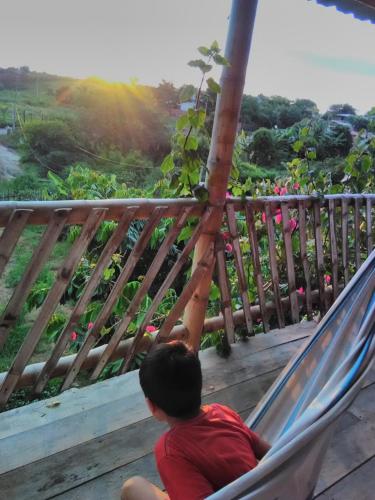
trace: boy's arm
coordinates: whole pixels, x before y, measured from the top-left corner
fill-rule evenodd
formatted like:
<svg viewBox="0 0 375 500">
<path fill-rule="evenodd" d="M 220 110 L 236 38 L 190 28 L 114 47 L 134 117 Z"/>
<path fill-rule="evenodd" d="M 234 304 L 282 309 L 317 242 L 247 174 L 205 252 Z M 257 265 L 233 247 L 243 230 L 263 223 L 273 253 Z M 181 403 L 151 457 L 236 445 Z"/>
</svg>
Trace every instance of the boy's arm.
<svg viewBox="0 0 375 500">
<path fill-rule="evenodd" d="M 194 465 L 181 457 L 176 457 L 164 456 L 158 461 L 157 465 L 160 476 L 171 500 L 200 500 L 205 498 L 214 492 L 211 485 L 202 474 L 198 471 Z"/>
<path fill-rule="evenodd" d="M 253 431 L 250 430 L 252 436 L 253 446 L 253 450 L 255 455 L 258 460 L 261 460 L 269 450 L 271 446 L 268 442 L 261 438 L 258 434 Z"/>
</svg>

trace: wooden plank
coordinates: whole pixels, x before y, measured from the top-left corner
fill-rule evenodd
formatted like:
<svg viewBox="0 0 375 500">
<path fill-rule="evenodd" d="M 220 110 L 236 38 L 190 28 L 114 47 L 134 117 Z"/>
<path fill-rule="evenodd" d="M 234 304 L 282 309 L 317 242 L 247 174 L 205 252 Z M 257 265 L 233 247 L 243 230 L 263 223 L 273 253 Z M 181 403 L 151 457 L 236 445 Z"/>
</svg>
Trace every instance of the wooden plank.
<svg viewBox="0 0 375 500">
<path fill-rule="evenodd" d="M 139 238 L 135 244 L 126 262 L 108 296 L 104 305 L 91 330 L 90 330 L 64 380 L 61 389 L 63 391 L 67 389 L 72 384 L 89 352 L 100 337 L 102 328 L 104 327 L 110 316 L 114 306 L 140 258 L 150 239 L 156 227 L 159 223 L 165 210 L 165 207 L 156 207 L 147 223 L 144 227 Z"/>
<path fill-rule="evenodd" d="M 298 215 L 299 223 L 300 249 L 301 260 L 303 267 L 305 282 L 305 293 L 306 309 L 309 320 L 312 316 L 312 296 L 309 265 L 307 255 L 307 239 L 306 216 L 306 206 L 304 201 L 300 201 L 298 207 L 299 217 Z"/>
<path fill-rule="evenodd" d="M 248 230 L 251 253 L 253 264 L 254 273 L 257 289 L 260 308 L 264 331 L 268 332 L 270 328 L 269 324 L 269 320 L 266 308 L 266 300 L 265 296 L 263 279 L 261 269 L 260 255 L 258 241 L 255 225 L 253 207 L 247 202 L 245 209 L 246 221 Z"/>
<path fill-rule="evenodd" d="M 349 474 L 358 467 L 370 459 L 375 456 L 375 437 L 373 417 L 375 413 L 375 383 L 362 390 L 357 398 L 348 410 L 348 412 L 356 417 L 356 421 L 350 425 L 350 429 L 344 428 L 334 433 L 329 449 L 323 463 L 322 470 L 315 492 L 318 495 L 326 490 Z"/>
<path fill-rule="evenodd" d="M 232 308 L 230 287 L 224 252 L 224 241 L 221 235 L 217 235 L 215 245 L 216 260 L 218 281 L 221 299 L 221 310 L 224 320 L 224 329 L 228 345 L 229 345 L 235 342 L 235 337 L 233 313 Z"/>
<path fill-rule="evenodd" d="M 156 343 L 168 337 L 173 327 L 181 317 L 187 303 L 193 294 L 199 282 L 210 269 L 211 269 L 214 258 L 214 243 L 211 244 L 206 251 L 202 259 L 198 263 L 191 276 L 180 295 L 176 303 L 171 310 L 160 329 L 155 341 Z M 121 369 L 119 373 L 123 373 Z"/>
<path fill-rule="evenodd" d="M 373 457 L 366 462 L 323 493 L 313 498 L 321 500 L 374 500 L 375 482 L 375 476 L 374 472 L 375 468 L 375 457 Z"/>
<path fill-rule="evenodd" d="M 294 323 L 299 323 L 299 308 L 296 289 L 295 270 L 295 266 L 293 254 L 292 239 L 292 233 L 288 211 L 288 207 L 287 203 L 281 203 L 282 227 L 285 251 L 287 269 L 288 291 L 290 299 L 290 309 L 292 321 Z"/>
<path fill-rule="evenodd" d="M 279 328 L 283 328 L 285 325 L 285 319 L 284 314 L 281 303 L 281 299 L 279 283 L 279 274 L 277 265 L 276 252 L 275 235 L 270 205 L 266 202 L 265 207 L 266 221 L 269 245 L 269 253 L 271 276 L 273 288 L 274 302 L 275 303 L 277 319 Z"/>
<path fill-rule="evenodd" d="M 235 265 L 238 278 L 238 282 L 242 301 L 246 325 L 248 333 L 253 334 L 254 336 L 252 319 L 250 311 L 250 306 L 248 294 L 248 287 L 243 262 L 243 258 L 240 246 L 238 233 L 234 208 L 232 204 L 227 204 L 226 209 L 229 232 L 232 240 Z"/>
<path fill-rule="evenodd" d="M 99 477 L 85 483 L 78 487 L 57 496 L 55 500 L 101 500 L 105 498 L 109 500 L 119 500 L 119 492 L 124 481 L 135 475 L 140 475 L 157 485 L 162 486 L 162 485 L 156 466 L 153 453 L 149 453 L 134 461 L 109 472 Z M 240 414 L 244 421 L 248 416 L 253 408 L 271 385 L 280 372 L 279 369 L 259 377 L 257 380 L 245 381 L 237 385 L 228 387 L 219 391 L 214 392 L 203 398 L 203 404 L 219 403 L 229 406 Z"/>
<path fill-rule="evenodd" d="M 154 298 L 149 308 L 145 314 L 144 319 L 137 331 L 131 348 L 128 351 L 123 369 L 127 370 L 131 362 L 127 360 L 132 360 L 137 349 L 137 345 L 141 341 L 145 331 L 146 326 L 151 322 L 153 316 L 166 293 L 185 264 L 188 260 L 189 256 L 202 232 L 204 232 L 205 226 L 212 213 L 213 209 L 209 207 L 194 230 L 192 235 L 159 289 Z"/>
<path fill-rule="evenodd" d="M 360 198 L 356 197 L 354 201 L 355 201 L 354 212 L 354 220 L 355 242 L 355 259 L 356 267 L 357 271 L 360 268 L 361 264 L 360 238 L 360 212 L 362 201 Z"/>
<path fill-rule="evenodd" d="M 116 349 L 121 339 L 126 332 L 129 325 L 133 319 L 156 276 L 177 236 L 183 228 L 190 213 L 190 209 L 183 209 L 180 215 L 175 221 L 159 249 L 144 278 L 141 285 L 135 295 L 128 307 L 121 321 L 115 330 L 93 372 L 92 377 L 95 378 L 100 374 Z"/>
<path fill-rule="evenodd" d="M 123 240 L 138 208 L 139 207 L 135 206 L 125 210 L 123 216 L 120 220 L 116 229 L 110 237 L 97 262 L 94 270 L 74 308 L 70 317 L 55 345 L 50 357 L 47 361 L 34 386 L 33 390 L 34 394 L 41 394 L 51 375 L 70 340 L 71 333 L 75 328 L 82 314 L 83 314 L 97 287 L 100 282 L 104 269 L 109 266 L 113 254 Z"/>
<path fill-rule="evenodd" d="M 0 491 L 8 498 L 42 499 L 51 497 L 150 453 L 157 437 L 164 428 L 154 419 L 150 419 L 138 381 L 138 371 L 84 388 L 69 390 L 58 397 L 60 405 L 48 408 L 49 401 L 41 401 L 23 408 L 0 414 L 0 443 L 2 452 L 0 463 L 5 466 L 0 477 Z M 217 356 L 214 347 L 200 353 L 204 378 L 203 401 L 229 403 L 241 412 L 256 404 L 262 394 L 271 384 L 279 372 L 303 341 L 300 328 L 296 325 L 278 332 L 255 336 L 250 342 L 233 345 L 230 362 Z M 15 445 L 15 439 L 22 442 L 22 454 L 13 452 L 21 445 Z M 45 442 L 48 442 L 48 458 L 46 454 Z M 236 382 L 242 382 L 239 391 Z M 292 341 L 296 335 L 298 340 Z"/>
<path fill-rule="evenodd" d="M 16 209 L 10 213 L 6 226 L 1 236 L 0 241 L 0 277 L 1 277 L 6 265 L 23 230 L 33 210 L 28 210 Z"/>
<path fill-rule="evenodd" d="M 322 315 L 326 313 L 326 304 L 325 287 L 324 274 L 325 270 L 324 265 L 323 246 L 321 229 L 320 200 L 318 199 L 314 201 L 313 209 L 314 219 L 315 248 L 316 258 L 316 269 L 320 300 L 319 308 Z"/>
<path fill-rule="evenodd" d="M 41 308 L 39 315 L 17 354 L 7 375 L 0 389 L 0 407 L 4 405 L 11 395 L 16 385 L 42 334 L 47 325 L 49 320 L 69 283 L 80 260 L 88 245 L 94 236 L 102 220 L 104 213 L 104 209 L 94 209 L 84 225 L 79 236 L 73 245 L 67 258 L 58 271 L 56 279 Z"/>
<path fill-rule="evenodd" d="M 329 226 L 330 248 L 331 257 L 332 275 L 333 299 L 334 302 L 338 295 L 338 260 L 337 247 L 336 232 L 335 209 L 335 200 L 329 200 Z"/>
<path fill-rule="evenodd" d="M 70 210 L 62 209 L 51 213 L 51 219 L 38 246 L 34 252 L 32 258 L 23 274 L 22 278 L 15 289 L 0 319 L 0 351 L 3 347 L 9 334 L 10 330 L 15 324 L 21 312 L 23 306 L 28 296 L 29 292 L 48 258 L 63 228 Z"/>
<path fill-rule="evenodd" d="M 372 199 L 368 197 L 366 197 L 366 241 L 367 253 L 369 256 L 372 251 L 373 247 L 372 228 Z"/>
<path fill-rule="evenodd" d="M 348 213 L 349 209 L 348 205 L 348 201 L 345 197 L 341 200 L 342 214 L 342 255 L 344 278 L 344 285 L 346 286 L 349 281 L 349 257 L 348 234 Z"/>
</svg>

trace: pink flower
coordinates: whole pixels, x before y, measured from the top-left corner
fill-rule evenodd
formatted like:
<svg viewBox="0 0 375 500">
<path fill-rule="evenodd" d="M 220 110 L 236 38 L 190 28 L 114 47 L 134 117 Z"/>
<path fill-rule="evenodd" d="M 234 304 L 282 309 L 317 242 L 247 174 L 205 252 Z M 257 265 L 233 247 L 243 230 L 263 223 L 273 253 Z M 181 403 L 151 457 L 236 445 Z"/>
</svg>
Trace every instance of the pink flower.
<svg viewBox="0 0 375 500">
<path fill-rule="evenodd" d="M 230 192 L 228 190 L 226 193 L 226 199 L 230 199 L 232 196 Z"/>
<path fill-rule="evenodd" d="M 76 341 L 78 337 L 77 333 L 74 331 L 73 331 L 70 336 L 71 341 Z"/>
<path fill-rule="evenodd" d="M 324 279 L 326 284 L 329 285 L 331 281 L 331 276 L 326 274 L 325 276 L 324 274 Z"/>
<path fill-rule="evenodd" d="M 280 195 L 282 196 L 287 194 L 288 192 L 286 187 L 282 187 L 280 190 Z"/>
<path fill-rule="evenodd" d="M 146 329 L 145 329 L 147 333 L 151 333 L 156 331 L 157 329 L 156 327 L 152 325 L 150 325 L 146 326 Z"/>
<path fill-rule="evenodd" d="M 233 251 L 233 247 L 232 244 L 228 243 L 225 246 L 225 250 L 229 253 L 231 253 Z"/>
<path fill-rule="evenodd" d="M 266 214 L 264 211 L 262 214 L 262 222 L 265 223 L 266 223 Z"/>
<path fill-rule="evenodd" d="M 258 324 L 262 322 L 262 318 L 260 317 L 259 316 L 256 320 L 256 324 L 257 322 Z"/>
<path fill-rule="evenodd" d="M 274 193 L 276 194 L 280 194 L 280 188 L 277 184 L 274 188 Z"/>
<path fill-rule="evenodd" d="M 88 330 L 91 330 L 93 328 L 94 324 L 93 322 L 89 322 L 87 326 Z"/>
<path fill-rule="evenodd" d="M 290 229 L 292 232 L 297 228 L 298 224 L 296 219 L 295 218 L 291 218 L 293 219 L 290 219 L 289 224 Z"/>
<path fill-rule="evenodd" d="M 300 184 L 297 182 L 293 184 L 293 188 L 294 190 L 298 190 L 300 188 Z"/>
<path fill-rule="evenodd" d="M 226 232 L 223 232 L 222 235 L 225 241 L 226 240 L 230 239 L 230 234 L 227 230 Z"/>
<path fill-rule="evenodd" d="M 299 295 L 303 295 L 305 292 L 304 288 L 302 287 L 300 287 L 300 288 L 296 290 Z"/>
<path fill-rule="evenodd" d="M 275 218 L 276 223 L 279 224 L 282 222 L 282 214 L 279 212 L 278 212 Z"/>
</svg>

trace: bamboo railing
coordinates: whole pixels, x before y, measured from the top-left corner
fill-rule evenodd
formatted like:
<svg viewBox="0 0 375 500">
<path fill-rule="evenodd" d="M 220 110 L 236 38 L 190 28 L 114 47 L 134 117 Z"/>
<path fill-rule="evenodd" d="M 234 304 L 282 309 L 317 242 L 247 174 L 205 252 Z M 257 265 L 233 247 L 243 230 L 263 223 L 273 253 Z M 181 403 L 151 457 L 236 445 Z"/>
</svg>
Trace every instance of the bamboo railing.
<svg viewBox="0 0 375 500">
<path fill-rule="evenodd" d="M 169 313 L 157 319 L 158 332 L 145 335 L 147 325 L 151 324 L 167 292 L 186 269 L 197 241 L 205 232 L 213 212 L 212 208 L 193 199 L 165 200 L 146 199 L 42 202 L 0 202 L 0 225 L 3 229 L 0 239 L 0 275 L 6 274 L 26 228 L 31 225 L 43 226 L 43 233 L 20 280 L 3 310 L 0 320 L 0 360 L 22 319 L 27 299 L 59 240 L 64 239 L 68 226 L 80 226 L 80 232 L 56 272 L 54 281 L 45 298 L 7 371 L 0 374 L 0 407 L 4 407 L 13 393 L 22 387 L 32 387 L 31 395 L 39 396 L 52 378 L 61 377 L 61 391 L 70 388 L 81 372 L 92 381 L 99 378 L 108 364 L 119 358 L 118 375 L 129 370 L 137 353 L 147 351 L 156 342 L 164 342 L 171 338 L 189 338 L 189 330 L 181 323 L 184 309 L 201 281 L 216 263 L 214 281 L 221 292 L 220 310 L 209 309 L 213 316 L 205 320 L 203 331 L 224 330 L 227 344 L 235 342 L 237 327 L 249 335 L 298 322 L 305 316 L 311 318 L 314 312 L 324 313 L 373 248 L 373 209 L 375 194 L 363 195 L 329 195 L 322 198 L 307 196 L 286 196 L 227 200 L 222 228 L 201 258 L 181 289 Z M 75 304 L 70 304 L 67 320 L 58 337 L 50 346 L 43 362 L 37 361 L 35 353 L 57 308 L 64 304 L 64 297 L 82 261 L 95 243 L 95 237 L 104 221 L 114 221 L 116 226 L 106 243 Z M 143 228 L 132 248 L 121 252 L 121 268 L 113 282 L 108 284 L 108 293 L 93 325 L 79 344 L 75 353 L 71 353 L 71 337 L 99 287 L 103 287 L 103 275 L 128 236 L 132 223 L 144 220 Z M 117 302 L 145 255 L 149 255 L 151 238 L 166 218 L 172 221 L 160 242 L 136 292 L 119 320 L 107 328 Z M 193 217 L 196 222 L 193 232 L 184 245 L 180 243 L 164 278 L 160 279 L 160 272 L 181 232 Z M 140 308 L 149 293 L 151 299 L 140 317 Z M 137 330 L 129 332 L 129 327 L 138 317 Z"/>
</svg>

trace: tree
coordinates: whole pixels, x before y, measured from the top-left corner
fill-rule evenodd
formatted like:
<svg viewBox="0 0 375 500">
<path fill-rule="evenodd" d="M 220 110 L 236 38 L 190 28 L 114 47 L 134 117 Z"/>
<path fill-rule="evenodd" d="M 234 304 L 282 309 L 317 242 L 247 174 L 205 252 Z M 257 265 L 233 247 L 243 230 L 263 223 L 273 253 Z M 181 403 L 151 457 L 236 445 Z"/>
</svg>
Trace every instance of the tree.
<svg viewBox="0 0 375 500">
<path fill-rule="evenodd" d="M 179 99 L 179 92 L 175 87 L 173 83 L 162 80 L 162 81 L 155 90 L 155 94 L 157 102 L 161 108 L 167 111 L 174 109 L 178 107 Z"/>
<path fill-rule="evenodd" d="M 331 105 L 326 114 L 328 118 L 332 118 L 338 116 L 336 115 L 345 114 L 356 115 L 356 113 L 355 109 L 351 105 L 346 103 L 347 104 L 337 104 Z"/>
<path fill-rule="evenodd" d="M 264 128 L 260 128 L 253 134 L 252 141 L 250 146 L 251 154 L 251 158 L 257 165 L 267 166 L 273 163 L 275 149 L 274 146 L 274 140 L 272 132 L 268 129 Z"/>
</svg>

